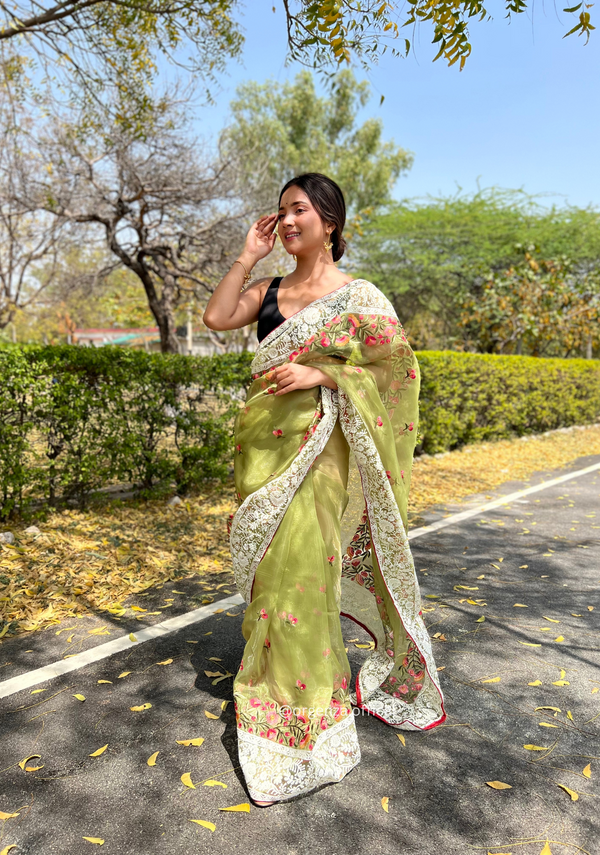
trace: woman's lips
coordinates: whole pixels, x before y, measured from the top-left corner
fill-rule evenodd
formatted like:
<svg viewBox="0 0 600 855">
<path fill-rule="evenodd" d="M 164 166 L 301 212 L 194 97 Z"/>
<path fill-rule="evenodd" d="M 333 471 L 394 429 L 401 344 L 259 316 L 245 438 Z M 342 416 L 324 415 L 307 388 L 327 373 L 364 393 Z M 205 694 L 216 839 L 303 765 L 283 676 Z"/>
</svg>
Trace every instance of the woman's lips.
<svg viewBox="0 0 600 855">
<path fill-rule="evenodd" d="M 296 238 L 299 237 L 299 233 L 291 233 L 285 236 L 285 240 L 288 241 Z"/>
</svg>

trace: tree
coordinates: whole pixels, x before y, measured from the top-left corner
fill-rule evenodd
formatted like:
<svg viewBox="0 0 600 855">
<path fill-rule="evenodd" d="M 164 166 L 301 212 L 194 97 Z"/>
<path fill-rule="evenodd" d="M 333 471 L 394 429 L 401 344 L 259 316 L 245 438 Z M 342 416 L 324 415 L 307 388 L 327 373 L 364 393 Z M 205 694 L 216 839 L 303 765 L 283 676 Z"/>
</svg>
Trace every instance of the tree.
<svg viewBox="0 0 600 855">
<path fill-rule="evenodd" d="M 384 213 L 370 217 L 353 249 L 358 273 L 374 281 L 393 302 L 415 345 L 422 348 L 469 347 L 461 320 L 464 305 L 472 298 L 476 299 L 489 278 L 523 262 L 523 247 L 531 246 L 542 258 L 550 260 L 568 256 L 572 261 L 572 274 L 582 281 L 600 266 L 600 211 L 592 209 L 545 207 L 537 198 L 519 190 L 506 190 L 493 187 L 469 194 L 446 197 L 406 200 L 390 205 Z"/>
<path fill-rule="evenodd" d="M 206 148 L 186 136 L 185 121 L 172 104 L 159 112 L 149 134 L 143 140 L 131 129 L 114 127 L 108 139 L 80 139 L 76 122 L 68 124 L 55 122 L 51 133 L 39 144 L 45 160 L 53 169 L 29 188 L 28 204 L 53 216 L 58 223 L 88 225 L 96 239 L 103 235 L 106 246 L 119 262 L 136 276 L 144 289 L 150 310 L 159 328 L 162 351 L 178 352 L 176 311 L 182 304 L 209 295 L 233 259 L 232 254 L 244 235 L 248 213 L 240 199 L 235 161 L 200 155 Z"/>
<path fill-rule="evenodd" d="M 62 261 L 74 238 L 73 230 L 69 223 L 59 221 L 44 211 L 28 203 L 26 191 L 36 176 L 44 167 L 27 133 L 27 118 L 19 104 L 14 104 L 0 89 L 0 331 L 12 322 L 17 313 L 35 304 L 45 290 L 55 282 L 61 271 Z"/>
<path fill-rule="evenodd" d="M 295 175 L 305 171 L 325 172 L 343 187 L 349 212 L 357 226 L 367 211 L 373 211 L 389 200 L 391 188 L 400 174 L 412 166 L 412 155 L 391 141 L 383 142 L 382 120 L 370 119 L 357 127 L 356 120 L 358 109 L 366 104 L 369 98 L 369 88 L 366 82 L 357 82 L 351 70 L 343 70 L 335 76 L 325 97 L 317 96 L 312 75 L 307 71 L 300 72 L 291 83 L 280 84 L 270 81 L 264 84 L 249 82 L 238 87 L 231 109 L 233 121 L 222 133 L 220 146 L 232 156 L 235 152 L 244 166 L 244 180 L 249 192 L 261 208 L 271 210 L 284 183 Z"/>
<path fill-rule="evenodd" d="M 525 250 L 520 261 L 502 273 L 493 275 L 485 282 L 476 298 L 472 296 L 464 302 L 461 319 L 470 346 L 478 352 L 530 354 L 534 356 L 553 356 L 566 357 L 583 352 L 589 359 L 600 344 L 600 270 L 582 277 L 573 274 L 573 263 L 565 256 L 557 260 L 536 259 L 532 253 Z"/>
</svg>

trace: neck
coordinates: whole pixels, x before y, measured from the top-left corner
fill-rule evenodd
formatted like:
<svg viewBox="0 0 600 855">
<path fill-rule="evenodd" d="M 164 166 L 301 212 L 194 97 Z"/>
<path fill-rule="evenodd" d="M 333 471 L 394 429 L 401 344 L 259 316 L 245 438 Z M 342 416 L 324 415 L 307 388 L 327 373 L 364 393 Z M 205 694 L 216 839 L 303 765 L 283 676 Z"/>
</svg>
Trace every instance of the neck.
<svg viewBox="0 0 600 855">
<path fill-rule="evenodd" d="M 307 253 L 297 257 L 296 269 L 292 275 L 293 279 L 297 281 L 302 281 L 311 284 L 316 283 L 322 280 L 323 275 L 335 268 L 331 251 L 326 252 L 322 249 L 317 249 L 311 253 Z"/>
</svg>

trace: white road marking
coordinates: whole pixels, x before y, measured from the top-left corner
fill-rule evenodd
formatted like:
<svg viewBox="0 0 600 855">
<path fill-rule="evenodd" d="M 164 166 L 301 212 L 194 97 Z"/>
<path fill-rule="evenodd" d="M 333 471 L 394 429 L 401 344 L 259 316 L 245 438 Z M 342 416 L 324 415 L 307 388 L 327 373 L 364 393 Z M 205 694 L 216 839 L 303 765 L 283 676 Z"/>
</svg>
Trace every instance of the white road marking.
<svg viewBox="0 0 600 855">
<path fill-rule="evenodd" d="M 600 469 L 600 462 L 579 470 L 574 471 L 531 487 L 508 494 L 500 498 L 464 511 L 456 513 L 428 525 L 419 527 L 408 532 L 409 540 L 434 532 L 484 512 L 516 501 L 524 496 L 529 495 Z"/>
<path fill-rule="evenodd" d="M 192 611 L 139 630 L 133 630 L 136 641 L 131 641 L 128 634 L 70 657 L 17 676 L 0 683 L 0 698 L 7 697 L 18 692 L 111 656 L 123 650 L 129 649 L 153 639 L 167 635 L 212 616 L 217 609 L 240 605 L 245 601 L 237 594 Z"/>
<path fill-rule="evenodd" d="M 8 697 L 18 692 L 111 656 L 121 651 L 156 638 L 164 636 L 190 625 L 204 620 L 213 615 L 217 609 L 244 604 L 243 598 L 238 594 L 178 616 L 134 632 L 137 641 L 132 642 L 127 635 L 92 648 L 87 651 L 15 677 L 0 683 L 0 698 Z M 600 463 L 580 469 L 528 488 L 514 492 L 500 498 L 449 516 L 434 523 L 411 530 L 408 535 L 409 540 L 434 532 L 484 512 L 516 501 L 525 496 L 590 473 L 600 469 Z"/>
</svg>

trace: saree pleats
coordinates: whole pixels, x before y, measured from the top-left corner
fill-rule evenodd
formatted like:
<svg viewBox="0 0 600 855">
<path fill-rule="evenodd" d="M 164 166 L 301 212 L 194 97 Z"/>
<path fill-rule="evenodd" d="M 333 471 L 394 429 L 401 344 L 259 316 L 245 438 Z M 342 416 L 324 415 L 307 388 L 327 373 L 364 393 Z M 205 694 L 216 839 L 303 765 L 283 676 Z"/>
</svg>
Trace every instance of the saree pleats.
<svg viewBox="0 0 600 855">
<path fill-rule="evenodd" d="M 419 590 L 406 534 L 407 500 L 418 415 L 419 367 L 389 302 L 371 283 L 356 279 L 293 316 L 263 340 L 253 362 L 253 381 L 235 427 L 235 477 L 239 507 L 231 522 L 230 540 L 237 585 L 248 604 L 242 629 L 246 645 L 234 686 L 240 761 L 251 797 L 262 801 L 291 798 L 324 783 L 340 780 L 361 760 L 352 705 L 371 712 L 393 726 L 418 730 L 435 726 L 444 720 L 443 701 L 427 631 L 422 619 Z M 337 382 L 337 392 L 323 387 L 274 396 L 275 386 L 269 373 L 272 367 L 290 359 L 319 367 Z M 375 647 L 359 671 L 353 686 L 341 631 L 340 612 L 353 619 L 371 634 Z M 349 502 L 348 481 L 350 457 L 358 470 L 364 511 L 347 542 L 342 542 L 341 525 Z"/>
</svg>

